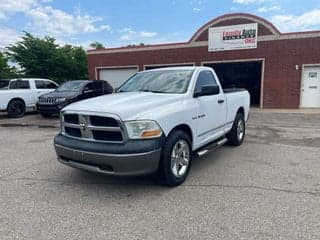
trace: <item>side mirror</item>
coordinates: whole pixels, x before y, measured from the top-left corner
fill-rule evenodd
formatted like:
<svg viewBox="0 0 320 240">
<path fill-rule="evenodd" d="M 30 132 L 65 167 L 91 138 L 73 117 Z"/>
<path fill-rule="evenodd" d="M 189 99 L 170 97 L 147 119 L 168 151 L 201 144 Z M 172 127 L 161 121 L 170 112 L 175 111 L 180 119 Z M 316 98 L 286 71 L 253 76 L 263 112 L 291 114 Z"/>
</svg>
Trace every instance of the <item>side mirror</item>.
<svg viewBox="0 0 320 240">
<path fill-rule="evenodd" d="M 202 87 L 200 92 L 198 92 L 194 93 L 194 97 L 195 97 L 205 96 L 216 95 L 220 93 L 220 89 L 218 85 L 207 85 Z"/>
</svg>

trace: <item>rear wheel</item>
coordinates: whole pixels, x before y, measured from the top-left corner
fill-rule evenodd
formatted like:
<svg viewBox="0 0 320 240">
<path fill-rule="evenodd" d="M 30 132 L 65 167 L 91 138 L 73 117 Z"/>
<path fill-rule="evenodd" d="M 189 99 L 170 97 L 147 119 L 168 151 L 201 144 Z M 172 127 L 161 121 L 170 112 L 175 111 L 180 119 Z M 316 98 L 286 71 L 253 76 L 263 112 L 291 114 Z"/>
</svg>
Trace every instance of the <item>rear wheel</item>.
<svg viewBox="0 0 320 240">
<path fill-rule="evenodd" d="M 241 145 L 244 139 L 245 135 L 245 122 L 244 117 L 242 113 L 237 113 L 236 117 L 231 130 L 227 135 L 228 140 L 231 145 L 236 146 L 237 146 Z"/>
<path fill-rule="evenodd" d="M 189 172 L 191 164 L 191 143 L 190 138 L 185 132 L 180 130 L 177 130 L 170 133 L 163 149 L 161 162 L 160 166 L 161 176 L 166 184 L 169 186 L 178 186 L 184 182 Z"/>
<path fill-rule="evenodd" d="M 22 100 L 16 99 L 11 101 L 10 101 L 8 105 L 7 111 L 8 117 L 14 118 L 18 118 L 24 116 L 26 108 L 25 109 L 25 104 Z"/>
</svg>

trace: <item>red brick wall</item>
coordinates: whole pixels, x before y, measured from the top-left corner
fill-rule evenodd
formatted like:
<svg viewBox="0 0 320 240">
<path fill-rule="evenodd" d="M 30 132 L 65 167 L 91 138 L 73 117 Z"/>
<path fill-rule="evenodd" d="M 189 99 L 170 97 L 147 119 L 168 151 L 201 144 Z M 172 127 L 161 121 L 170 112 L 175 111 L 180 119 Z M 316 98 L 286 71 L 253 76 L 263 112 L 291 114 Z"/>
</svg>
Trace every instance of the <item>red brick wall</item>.
<svg viewBox="0 0 320 240">
<path fill-rule="evenodd" d="M 200 66 L 202 61 L 216 61 L 231 60 L 265 58 L 265 63 L 263 101 L 265 108 L 298 108 L 300 103 L 300 91 L 302 64 L 311 64 L 320 63 L 320 38 L 310 38 L 306 39 L 282 40 L 259 42 L 257 49 L 217 52 L 208 52 L 207 47 L 182 48 L 174 49 L 146 51 L 102 54 L 88 55 L 89 69 L 89 75 L 91 79 L 95 79 L 95 67 L 108 66 L 115 66 L 138 65 L 140 70 L 143 70 L 143 64 L 165 64 L 187 62 L 195 62 L 196 65 Z M 295 65 L 299 65 L 299 70 L 295 70 Z"/>
</svg>

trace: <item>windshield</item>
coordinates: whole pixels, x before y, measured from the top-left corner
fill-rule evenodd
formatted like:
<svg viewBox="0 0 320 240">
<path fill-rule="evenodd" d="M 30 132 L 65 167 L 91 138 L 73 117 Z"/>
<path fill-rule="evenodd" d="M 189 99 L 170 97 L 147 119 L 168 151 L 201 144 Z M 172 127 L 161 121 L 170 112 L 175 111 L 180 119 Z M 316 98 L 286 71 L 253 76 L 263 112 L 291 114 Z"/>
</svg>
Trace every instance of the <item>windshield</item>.
<svg viewBox="0 0 320 240">
<path fill-rule="evenodd" d="M 130 78 L 119 88 L 118 92 L 127 92 L 142 91 L 160 93 L 186 93 L 191 78 L 194 70 L 156 70 L 158 71 L 142 72 L 136 74 Z"/>
<path fill-rule="evenodd" d="M 82 87 L 85 82 L 86 81 L 68 81 L 61 85 L 55 90 L 58 92 L 78 92 Z"/>
</svg>

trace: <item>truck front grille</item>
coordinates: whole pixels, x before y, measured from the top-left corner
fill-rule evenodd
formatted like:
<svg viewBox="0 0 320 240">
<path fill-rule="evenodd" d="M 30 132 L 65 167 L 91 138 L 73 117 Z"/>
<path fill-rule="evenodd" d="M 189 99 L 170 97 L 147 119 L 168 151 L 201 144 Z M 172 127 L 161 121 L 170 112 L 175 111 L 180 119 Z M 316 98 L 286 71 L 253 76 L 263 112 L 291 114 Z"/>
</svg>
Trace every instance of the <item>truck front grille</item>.
<svg viewBox="0 0 320 240">
<path fill-rule="evenodd" d="M 64 115 L 64 120 L 66 123 L 75 124 L 79 124 L 79 118 L 77 114 L 68 114 Z"/>
<path fill-rule="evenodd" d="M 120 120 L 113 117 L 100 116 L 92 115 L 81 114 L 67 113 L 62 113 L 62 132 L 66 135 L 75 138 L 80 138 L 86 140 L 96 141 L 111 142 L 115 142 L 119 143 L 124 141 L 124 132 L 121 126 Z"/>
<path fill-rule="evenodd" d="M 81 137 L 81 133 L 80 129 L 69 127 L 65 127 L 65 133 L 71 136 L 76 137 Z"/>
<path fill-rule="evenodd" d="M 113 118 L 108 117 L 94 116 L 90 116 L 90 120 L 92 124 L 92 125 L 99 126 L 103 126 L 118 127 L 119 125 L 119 123 Z"/>
<path fill-rule="evenodd" d="M 56 97 L 50 97 L 46 98 L 44 97 L 40 97 L 39 99 L 39 103 L 44 104 L 52 104 L 56 103 Z"/>
</svg>

